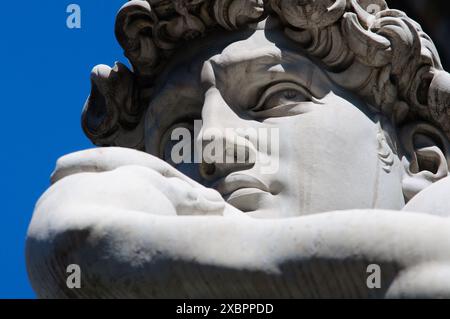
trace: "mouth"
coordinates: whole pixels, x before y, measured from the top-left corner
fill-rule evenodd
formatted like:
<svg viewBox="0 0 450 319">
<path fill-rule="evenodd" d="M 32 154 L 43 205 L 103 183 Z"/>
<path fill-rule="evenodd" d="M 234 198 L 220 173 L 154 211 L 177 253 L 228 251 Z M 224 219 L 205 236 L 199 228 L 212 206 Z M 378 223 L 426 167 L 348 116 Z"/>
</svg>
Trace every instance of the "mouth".
<svg viewBox="0 0 450 319">
<path fill-rule="evenodd" d="M 248 212 L 257 210 L 260 202 L 265 196 L 271 195 L 270 188 L 262 181 L 255 177 L 246 174 L 238 173 L 233 173 L 218 182 L 215 188 L 220 193 L 227 203 L 244 212 Z"/>
</svg>

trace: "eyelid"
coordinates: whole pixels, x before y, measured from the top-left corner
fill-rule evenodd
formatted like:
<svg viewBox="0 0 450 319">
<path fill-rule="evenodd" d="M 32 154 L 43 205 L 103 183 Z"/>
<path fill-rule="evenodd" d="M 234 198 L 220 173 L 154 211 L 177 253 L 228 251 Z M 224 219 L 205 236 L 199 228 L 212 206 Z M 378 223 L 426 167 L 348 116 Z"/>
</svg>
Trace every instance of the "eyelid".
<svg viewBox="0 0 450 319">
<path fill-rule="evenodd" d="M 281 82 L 270 86 L 269 88 L 265 90 L 258 102 L 256 106 L 253 110 L 257 110 L 264 106 L 264 103 L 271 97 L 275 94 L 281 92 L 279 91 L 288 90 L 295 90 L 300 92 L 307 98 L 312 100 L 310 101 L 320 104 L 320 101 L 319 101 L 305 88 L 303 86 L 293 82 Z"/>
</svg>

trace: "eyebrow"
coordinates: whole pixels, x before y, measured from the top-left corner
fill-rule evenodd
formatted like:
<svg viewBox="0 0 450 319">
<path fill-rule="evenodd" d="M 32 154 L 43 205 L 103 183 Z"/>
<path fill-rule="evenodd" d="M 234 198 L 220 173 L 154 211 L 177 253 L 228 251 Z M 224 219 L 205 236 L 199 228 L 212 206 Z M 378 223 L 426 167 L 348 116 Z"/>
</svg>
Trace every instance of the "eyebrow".
<svg viewBox="0 0 450 319">
<path fill-rule="evenodd" d="M 215 55 L 204 61 L 200 72 L 210 74 L 211 78 L 214 82 L 218 79 L 223 77 L 225 82 L 230 81 L 235 74 L 234 72 L 230 73 L 226 70 L 234 69 L 237 66 L 244 64 L 244 68 L 236 68 L 242 71 L 244 76 L 249 76 L 248 71 L 245 64 L 250 63 L 254 65 L 251 72 L 264 72 L 265 76 L 259 76 L 251 83 L 246 84 L 256 90 L 260 89 L 269 82 L 284 80 L 298 83 L 312 90 L 312 86 L 313 78 L 318 76 L 323 80 L 330 80 L 321 72 L 315 72 L 317 65 L 306 56 L 302 54 L 288 50 L 283 50 L 274 45 L 266 45 L 266 46 L 253 49 L 239 50 L 239 47 L 232 47 Z M 196 74 L 191 74 L 193 81 L 184 83 L 189 88 L 199 88 Z M 166 84 L 161 87 L 164 94 L 173 94 L 173 88 L 165 86 L 169 83 L 173 83 L 171 79 Z M 180 97 L 182 90 L 178 85 L 175 89 L 177 92 L 176 96 Z M 157 97 L 161 96 L 161 92 L 157 92 L 152 102 L 157 102 Z M 321 96 L 320 91 L 313 90 L 314 95 Z M 300 59 L 304 63 L 298 63 Z M 302 65 L 297 71 L 298 65 Z M 165 92 L 168 88 L 169 92 Z"/>
<path fill-rule="evenodd" d="M 231 67 L 242 63 L 251 62 L 257 62 L 263 64 L 278 64 L 282 62 L 282 51 L 276 47 L 268 47 L 264 48 L 260 48 L 255 50 L 241 51 L 237 54 L 231 51 L 229 52 L 223 52 L 213 57 L 209 61 L 214 65 L 219 66 L 223 68 Z"/>
</svg>

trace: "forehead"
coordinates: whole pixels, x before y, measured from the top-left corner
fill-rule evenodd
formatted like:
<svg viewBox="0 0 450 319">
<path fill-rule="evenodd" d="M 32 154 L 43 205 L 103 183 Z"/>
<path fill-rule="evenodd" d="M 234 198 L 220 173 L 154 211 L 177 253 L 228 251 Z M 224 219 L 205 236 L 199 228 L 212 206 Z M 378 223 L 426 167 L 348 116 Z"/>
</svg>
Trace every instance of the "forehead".
<svg viewBox="0 0 450 319">
<path fill-rule="evenodd" d="M 246 82 L 246 86 L 259 83 L 258 73 L 272 74 L 279 73 L 295 73 L 300 76 L 310 84 L 314 82 L 311 77 L 319 78 L 323 81 L 328 81 L 328 78 L 318 65 L 307 57 L 301 50 L 297 44 L 289 40 L 282 31 L 276 30 L 256 30 L 249 32 L 243 32 L 221 33 L 216 36 L 211 36 L 188 47 L 181 49 L 157 79 L 155 95 L 167 89 L 186 87 L 190 84 L 197 85 L 201 80 L 201 75 L 208 71 L 216 80 L 224 82 L 228 86 L 232 86 L 236 78 L 254 75 L 250 82 Z"/>
</svg>

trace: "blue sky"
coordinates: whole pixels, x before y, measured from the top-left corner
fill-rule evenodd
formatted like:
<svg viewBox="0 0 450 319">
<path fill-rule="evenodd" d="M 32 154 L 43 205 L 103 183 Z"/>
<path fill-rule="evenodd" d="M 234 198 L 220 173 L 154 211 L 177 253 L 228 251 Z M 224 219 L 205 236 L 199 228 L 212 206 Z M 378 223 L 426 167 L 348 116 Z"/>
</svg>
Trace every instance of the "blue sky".
<svg viewBox="0 0 450 319">
<path fill-rule="evenodd" d="M 81 110 L 90 90 L 89 75 L 91 69 L 97 64 L 106 64 L 113 65 L 115 61 L 126 62 L 121 50 L 114 37 L 114 20 L 116 12 L 126 0 L 26 0 L 24 1 L 5 1 L 0 12 L 0 33 L 2 42 L 0 51 L 2 75 L 0 84 L 2 119 L 1 129 L 3 138 L 1 162 L 2 173 L 1 184 L 1 196 L 3 209 L 1 213 L 0 232 L 0 298 L 34 298 L 34 294 L 29 284 L 25 266 L 24 247 L 27 227 L 36 201 L 49 185 L 49 176 L 58 157 L 71 152 L 92 147 L 92 145 L 82 132 L 80 125 Z M 81 6 L 81 29 L 68 29 L 66 25 L 66 7 L 73 2 Z"/>
</svg>

